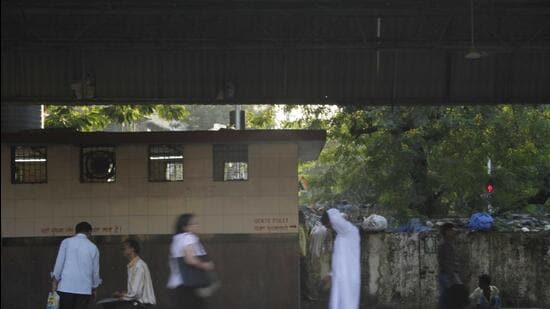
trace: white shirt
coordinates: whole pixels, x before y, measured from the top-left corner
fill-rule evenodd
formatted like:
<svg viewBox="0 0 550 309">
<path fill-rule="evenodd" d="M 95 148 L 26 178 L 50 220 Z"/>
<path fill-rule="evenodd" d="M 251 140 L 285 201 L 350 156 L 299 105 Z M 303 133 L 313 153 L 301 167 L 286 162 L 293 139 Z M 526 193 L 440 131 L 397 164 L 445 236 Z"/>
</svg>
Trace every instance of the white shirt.
<svg viewBox="0 0 550 309">
<path fill-rule="evenodd" d="M 312 229 L 310 235 L 311 242 L 310 243 L 310 251 L 313 256 L 318 258 L 328 249 L 326 245 L 327 231 L 326 227 L 320 224 L 316 224 Z"/>
<path fill-rule="evenodd" d="M 472 294 L 470 296 L 470 300 L 472 304 L 477 305 L 488 305 L 493 304 L 495 308 L 500 308 L 500 297 L 498 287 L 490 285 L 490 293 L 491 293 L 490 297 L 491 299 L 489 300 L 485 297 L 484 292 L 480 287 L 476 288 Z"/>
<path fill-rule="evenodd" d="M 155 305 L 156 301 L 152 281 L 149 270 L 147 264 L 143 260 L 137 257 L 127 265 L 128 277 L 127 288 L 127 292 L 123 298 L 126 300 L 135 300 L 143 304 L 148 304 Z"/>
<path fill-rule="evenodd" d="M 170 276 L 167 284 L 167 288 L 174 289 L 183 284 L 183 280 L 179 270 L 179 266 L 176 258 L 185 257 L 184 248 L 190 245 L 192 245 L 196 255 L 199 256 L 206 255 L 204 248 L 200 242 L 199 238 L 193 233 L 181 233 L 173 236 L 170 248 L 169 264 L 170 270 Z"/>
<path fill-rule="evenodd" d="M 91 295 L 93 289 L 97 288 L 101 284 L 101 280 L 99 276 L 99 252 L 95 244 L 90 241 L 85 234 L 77 234 L 74 236 L 63 240 L 60 246 L 56 261 L 52 275 L 58 282 L 58 291 L 68 293 L 76 294 Z"/>
<path fill-rule="evenodd" d="M 332 284 L 330 300 L 330 309 L 358 309 L 360 298 L 360 237 L 358 228 L 344 218 L 337 209 L 331 209 L 327 211 L 332 227 L 337 233 L 334 244 L 332 263 Z"/>
</svg>

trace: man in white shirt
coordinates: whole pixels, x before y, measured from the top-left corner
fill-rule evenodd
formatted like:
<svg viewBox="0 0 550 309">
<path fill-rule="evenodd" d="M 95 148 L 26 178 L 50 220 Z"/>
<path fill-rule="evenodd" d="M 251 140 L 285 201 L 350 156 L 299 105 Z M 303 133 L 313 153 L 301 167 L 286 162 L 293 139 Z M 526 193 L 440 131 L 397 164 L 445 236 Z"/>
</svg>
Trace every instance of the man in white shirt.
<svg viewBox="0 0 550 309">
<path fill-rule="evenodd" d="M 358 309 L 360 301 L 360 237 L 358 228 L 345 219 L 344 215 L 336 209 L 330 209 L 325 212 L 321 218 L 321 223 L 327 228 L 336 232 L 333 249 L 331 271 L 331 275 L 324 280 L 326 281 L 330 280 L 331 284 L 331 291 L 329 309 Z"/>
<path fill-rule="evenodd" d="M 135 308 L 145 308 L 156 304 L 156 300 L 151 277 L 147 264 L 140 258 L 140 246 L 138 242 L 132 239 L 128 239 L 123 242 L 124 255 L 129 261 L 127 268 L 128 273 L 127 290 L 123 292 L 117 292 L 113 295 L 122 301 L 116 303 L 116 309 Z"/>
<path fill-rule="evenodd" d="M 473 293 L 470 296 L 470 303 L 477 309 L 501 309 L 501 302 L 499 290 L 496 286 L 491 285 L 491 279 L 488 274 L 484 274 L 478 277 L 478 283 L 479 287 L 475 289 Z"/>
<path fill-rule="evenodd" d="M 76 235 L 62 241 L 59 250 L 52 275 L 52 291 L 57 291 L 60 297 L 59 305 L 59 309 L 87 309 L 93 294 L 95 298 L 95 290 L 101 284 L 101 280 L 99 276 L 99 252 L 97 247 L 88 239 L 91 235 L 92 227 L 88 222 L 81 222 L 76 225 L 75 229 Z"/>
</svg>

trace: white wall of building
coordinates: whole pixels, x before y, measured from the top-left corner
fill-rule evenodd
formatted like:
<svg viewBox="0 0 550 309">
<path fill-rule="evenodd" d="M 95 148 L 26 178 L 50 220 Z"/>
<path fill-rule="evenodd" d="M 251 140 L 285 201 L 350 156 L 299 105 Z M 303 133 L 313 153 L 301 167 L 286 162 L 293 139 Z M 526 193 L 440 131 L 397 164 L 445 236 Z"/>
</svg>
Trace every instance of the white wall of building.
<svg viewBox="0 0 550 309">
<path fill-rule="evenodd" d="M 11 184 L 10 145 L 2 143 L 1 156 L 1 209 L 2 237 L 39 237 L 68 235 L 73 233 L 74 225 L 80 221 L 88 221 L 95 227 L 94 235 L 141 234 L 171 234 L 177 215 L 189 212 L 198 214 L 202 233 L 210 234 L 221 233 L 297 233 L 297 210 L 298 202 L 297 169 L 298 146 L 294 143 L 259 143 L 249 145 L 249 181 L 213 182 L 212 177 L 212 145 L 204 144 L 184 145 L 184 182 L 148 182 L 148 144 L 120 145 L 116 147 L 117 172 L 115 183 L 80 183 L 79 147 L 70 145 L 48 145 L 48 182 L 44 184 Z"/>
</svg>

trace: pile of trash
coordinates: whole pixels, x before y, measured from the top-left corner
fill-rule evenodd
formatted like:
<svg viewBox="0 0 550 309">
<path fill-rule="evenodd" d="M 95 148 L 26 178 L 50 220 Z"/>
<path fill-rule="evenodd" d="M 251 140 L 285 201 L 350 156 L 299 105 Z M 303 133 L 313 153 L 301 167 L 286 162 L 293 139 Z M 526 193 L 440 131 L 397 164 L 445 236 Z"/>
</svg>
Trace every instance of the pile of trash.
<svg viewBox="0 0 550 309">
<path fill-rule="evenodd" d="M 485 213 L 476 213 L 469 217 L 431 218 L 412 218 L 405 222 L 400 222 L 386 213 L 377 213 L 369 207 L 364 205 L 359 206 L 350 204 L 346 200 L 333 203 L 318 204 L 312 207 L 300 207 L 301 211 L 304 213 L 307 224 L 312 227 L 319 223 L 322 213 L 329 208 L 335 208 L 345 214 L 348 220 L 366 232 L 385 232 L 418 233 L 427 232 L 438 228 L 446 223 L 452 223 L 456 227 L 465 231 L 491 231 L 514 232 L 531 232 L 550 231 L 550 212 L 542 213 L 538 215 L 510 213 L 495 216 Z"/>
<path fill-rule="evenodd" d="M 518 231 L 529 232 L 550 231 L 550 212 L 545 214 L 537 217 L 527 214 L 508 214 L 497 217 L 496 216 L 494 225 L 496 230 L 501 231 Z"/>
<path fill-rule="evenodd" d="M 512 232 L 533 232 L 550 231 L 550 212 L 541 216 L 535 216 L 528 214 L 508 214 L 486 218 L 484 213 L 477 213 L 468 218 L 461 217 L 432 219 L 428 220 L 412 219 L 407 223 L 400 226 L 396 231 L 399 232 L 406 232 L 411 233 L 422 232 L 439 227 L 446 223 L 451 223 L 456 227 L 465 231 L 489 231 Z"/>
</svg>

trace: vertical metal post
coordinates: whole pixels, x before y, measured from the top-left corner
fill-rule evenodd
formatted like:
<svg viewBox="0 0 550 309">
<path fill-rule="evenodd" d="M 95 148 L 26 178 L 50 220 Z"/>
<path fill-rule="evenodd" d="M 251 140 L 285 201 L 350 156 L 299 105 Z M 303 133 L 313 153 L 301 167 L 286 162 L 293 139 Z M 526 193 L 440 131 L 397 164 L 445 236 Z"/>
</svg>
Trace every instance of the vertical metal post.
<svg viewBox="0 0 550 309">
<path fill-rule="evenodd" d="M 237 130 L 241 130 L 241 105 L 236 105 L 235 110 L 235 127 Z"/>
<path fill-rule="evenodd" d="M 44 129 L 45 127 L 45 109 L 44 105 L 41 105 L 41 127 L 39 128 Z"/>
</svg>

